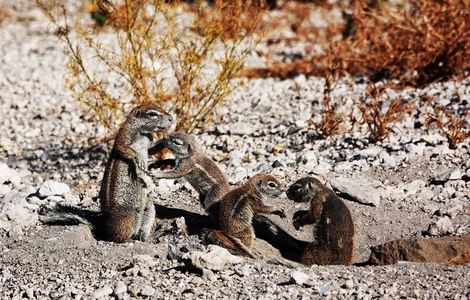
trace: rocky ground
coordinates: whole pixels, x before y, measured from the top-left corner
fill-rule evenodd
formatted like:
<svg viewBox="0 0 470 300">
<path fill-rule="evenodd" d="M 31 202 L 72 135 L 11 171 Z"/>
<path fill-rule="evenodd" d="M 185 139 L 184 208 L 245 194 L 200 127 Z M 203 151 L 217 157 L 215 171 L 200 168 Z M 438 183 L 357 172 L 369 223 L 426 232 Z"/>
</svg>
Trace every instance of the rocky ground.
<svg viewBox="0 0 470 300">
<path fill-rule="evenodd" d="M 255 249 L 265 260 L 238 259 L 223 253 L 231 261 L 231 265 L 191 268 L 181 262 L 182 252 L 220 251 L 203 247 L 197 236 L 185 234 L 184 217 L 191 213 L 203 214 L 194 191 L 183 181 L 159 181 L 153 197 L 160 210 L 173 211 L 173 216 L 163 221 L 170 229 L 153 243 L 133 243 L 117 244 L 95 240 L 86 226 L 43 226 L 38 220 L 39 206 L 64 200 L 87 209 L 98 209 L 96 197 L 108 152 L 107 145 L 90 138 L 106 134 L 91 122 L 84 108 L 77 105 L 66 90 L 63 80 L 66 58 L 59 43 L 39 10 L 27 2 L 6 1 L 10 16 L 0 23 L 0 215 L 0 298 L 119 298 L 140 297 L 163 298 L 299 298 L 375 298 L 466 299 L 470 297 L 470 266 L 439 265 L 428 263 L 403 263 L 387 266 L 360 266 L 370 256 L 370 247 L 395 239 L 427 235 L 448 236 L 470 233 L 470 157 L 468 140 L 453 151 L 438 131 L 424 127 L 426 108 L 419 106 L 394 128 L 389 138 L 378 144 L 369 143 L 364 128 L 327 139 L 316 139 L 306 125 L 306 120 L 319 114 L 323 87 L 323 79 L 299 77 L 292 80 L 256 79 L 245 81 L 221 110 L 218 124 L 208 126 L 198 133 L 198 139 L 235 184 L 260 171 L 270 172 L 288 184 L 305 175 L 314 175 L 348 197 L 346 204 L 352 212 L 356 228 L 356 266 L 302 267 L 294 264 L 290 267 L 268 263 L 280 253 L 263 239 L 257 239 Z M 451 81 L 435 84 L 421 90 L 411 89 L 395 92 L 407 99 L 414 99 L 421 94 L 434 96 L 443 105 L 461 110 L 469 110 L 470 78 L 459 82 Z M 287 221 L 274 216 L 270 219 L 298 239 L 311 240 L 311 226 L 297 232 L 289 222 L 294 212 L 305 207 L 291 202 L 283 196 L 271 202 L 287 211 Z M 343 79 L 336 86 L 333 96 L 343 99 L 342 111 L 351 112 L 353 100 L 363 93 L 365 85 L 361 80 Z"/>
</svg>

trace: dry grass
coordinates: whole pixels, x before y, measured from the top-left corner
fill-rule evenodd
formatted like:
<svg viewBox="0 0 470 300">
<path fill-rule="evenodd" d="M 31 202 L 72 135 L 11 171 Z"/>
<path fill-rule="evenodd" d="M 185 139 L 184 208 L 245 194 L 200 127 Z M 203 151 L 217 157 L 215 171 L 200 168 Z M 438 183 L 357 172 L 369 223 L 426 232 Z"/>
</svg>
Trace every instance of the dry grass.
<svg viewBox="0 0 470 300">
<path fill-rule="evenodd" d="M 233 77 L 242 69 L 245 58 L 254 46 L 254 40 L 250 37 L 252 28 L 236 22 L 244 9 L 243 1 L 218 1 L 211 7 L 202 1 L 193 4 L 191 20 L 181 13 L 185 5 L 163 0 L 112 1 L 97 0 L 87 7 L 96 25 L 78 16 L 72 22 L 65 8 L 58 3 L 47 5 L 38 0 L 39 5 L 55 27 L 59 39 L 65 44 L 69 58 L 67 84 L 77 101 L 87 106 L 92 114 L 108 128 L 113 128 L 121 121 L 122 116 L 129 107 L 141 102 L 154 102 L 177 114 L 177 129 L 183 129 L 190 132 L 203 123 L 209 120 L 216 106 L 223 102 L 234 88 Z M 231 32 L 229 39 L 226 32 L 229 23 Z M 116 81 L 120 86 L 120 93 L 116 93 Z M 259 16 L 252 14 L 253 24 Z"/>
<path fill-rule="evenodd" d="M 460 113 L 457 111 L 451 109 L 447 109 L 441 106 L 434 104 L 436 102 L 430 101 L 426 102 L 432 106 L 433 113 L 428 115 L 427 122 L 428 128 L 434 125 L 444 134 L 451 149 L 456 149 L 459 144 L 463 143 L 466 139 L 470 138 L 469 114 L 468 110 L 463 111 Z"/>
<path fill-rule="evenodd" d="M 11 13 L 6 9 L 5 4 L 0 3 L 0 25 L 2 25 L 8 22 L 12 17 Z"/>
<path fill-rule="evenodd" d="M 325 81 L 322 104 L 321 119 L 317 121 L 313 116 L 307 123 L 314 129 L 316 135 L 323 138 L 339 133 L 341 124 L 344 122 L 344 116 L 340 116 L 337 112 L 337 106 L 334 102 L 332 98 L 331 93 L 334 87 L 334 75 L 332 71 L 325 77 Z"/>
<path fill-rule="evenodd" d="M 343 28 L 343 38 L 328 45 L 323 45 L 325 49 L 329 48 L 334 49 L 333 56 L 338 66 L 337 73 L 369 76 L 373 81 L 392 78 L 400 79 L 403 85 L 420 86 L 455 76 L 459 77 L 464 76 L 470 69 L 470 1 L 466 0 L 411 0 L 406 2 L 407 6 L 390 6 L 381 1 L 353 1 L 352 14 L 345 14 L 345 24 Z M 278 77 L 285 78 L 303 74 L 320 76 L 325 77 L 328 71 L 329 54 L 318 54 L 290 63 L 272 62 L 265 68 L 245 69 L 241 75 L 249 77 Z M 332 25 L 330 33 L 334 35 L 337 31 L 337 25 Z"/>
<path fill-rule="evenodd" d="M 385 91 L 385 87 L 379 87 L 371 83 L 367 87 L 364 99 L 362 99 L 358 106 L 362 114 L 362 118 L 359 122 L 366 125 L 369 133 L 369 137 L 372 142 L 381 141 L 387 137 L 391 131 L 393 125 L 397 123 L 403 118 L 405 114 L 410 112 L 415 107 L 415 102 L 408 102 L 400 98 L 390 99 L 389 98 Z"/>
</svg>

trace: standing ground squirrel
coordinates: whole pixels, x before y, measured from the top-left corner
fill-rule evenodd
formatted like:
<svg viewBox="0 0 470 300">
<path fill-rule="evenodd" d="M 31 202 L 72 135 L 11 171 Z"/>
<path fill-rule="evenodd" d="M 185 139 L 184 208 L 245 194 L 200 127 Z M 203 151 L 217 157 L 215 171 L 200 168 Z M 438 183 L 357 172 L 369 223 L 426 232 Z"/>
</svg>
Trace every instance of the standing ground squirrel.
<svg viewBox="0 0 470 300">
<path fill-rule="evenodd" d="M 252 258 L 256 257 L 252 253 L 250 249 L 255 235 L 252 223 L 253 217 L 255 213 L 275 214 L 284 218 L 285 214 L 283 210 L 274 208 L 274 207 L 265 205 L 263 200 L 269 197 L 278 197 L 282 192 L 282 185 L 276 177 L 265 174 L 258 174 L 239 187 L 232 190 L 224 196 L 220 202 L 219 219 L 220 230 L 214 230 L 210 232 L 207 238 L 211 242 L 227 248 L 236 254 L 244 255 Z"/>
<path fill-rule="evenodd" d="M 106 167 L 99 195 L 101 206 L 101 210 L 104 216 L 103 234 L 105 239 L 117 242 L 123 242 L 130 239 L 147 240 L 155 223 L 155 209 L 153 203 L 148 198 L 148 190 L 153 184 L 151 178 L 147 175 L 148 151 L 155 131 L 161 131 L 169 127 L 172 122 L 172 117 L 158 106 L 151 104 L 143 104 L 136 107 L 131 111 L 126 120 L 117 133 L 112 151 Z"/>
<path fill-rule="evenodd" d="M 218 220 L 218 202 L 230 189 L 229 182 L 223 173 L 214 161 L 201 151 L 199 146 L 191 135 L 180 132 L 175 132 L 162 139 L 157 145 L 151 148 L 160 149 L 164 147 L 169 149 L 175 157 L 174 164 L 174 169 L 167 171 L 158 170 L 152 174 L 155 178 L 174 179 L 184 177 L 199 194 L 200 203 L 213 219 Z"/>
<path fill-rule="evenodd" d="M 296 202 L 310 202 L 310 207 L 309 211 L 300 211 L 294 214 L 293 225 L 297 229 L 304 225 L 317 223 L 314 233 L 314 242 L 310 243 L 305 249 L 300 262 L 305 265 L 310 265 L 314 264 L 321 265 L 337 264 L 350 265 L 353 259 L 353 252 L 354 224 L 349 210 L 343 202 L 337 197 L 335 193 L 327 188 L 317 179 L 311 177 L 307 177 L 298 180 L 290 186 L 286 193 L 288 198 Z"/>
</svg>

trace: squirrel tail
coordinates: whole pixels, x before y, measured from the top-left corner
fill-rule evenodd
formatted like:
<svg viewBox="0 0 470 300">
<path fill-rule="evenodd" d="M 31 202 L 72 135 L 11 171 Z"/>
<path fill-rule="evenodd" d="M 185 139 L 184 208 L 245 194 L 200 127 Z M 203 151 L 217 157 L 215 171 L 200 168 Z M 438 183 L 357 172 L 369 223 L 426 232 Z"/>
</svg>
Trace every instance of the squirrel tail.
<svg viewBox="0 0 470 300">
<path fill-rule="evenodd" d="M 206 238 L 206 242 L 210 243 L 226 248 L 231 252 L 236 255 L 240 255 L 244 256 L 255 259 L 256 257 L 247 246 L 246 246 L 237 238 L 227 235 L 223 231 L 217 230 L 213 230 L 207 234 Z"/>
<path fill-rule="evenodd" d="M 53 205 L 44 205 L 40 208 L 39 213 L 39 218 L 42 223 L 50 225 L 74 225 L 83 224 L 88 226 L 93 229 L 95 228 L 97 224 L 101 221 L 102 217 L 102 213 L 95 211 L 85 210 L 78 207 L 67 204 L 63 202 L 59 202 Z"/>
</svg>

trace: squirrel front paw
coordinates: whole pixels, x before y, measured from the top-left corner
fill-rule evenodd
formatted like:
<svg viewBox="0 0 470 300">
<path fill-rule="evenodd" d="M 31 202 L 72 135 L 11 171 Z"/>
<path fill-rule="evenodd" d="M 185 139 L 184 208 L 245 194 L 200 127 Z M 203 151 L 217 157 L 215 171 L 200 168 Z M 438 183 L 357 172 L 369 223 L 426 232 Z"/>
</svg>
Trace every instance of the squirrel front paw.
<svg viewBox="0 0 470 300">
<path fill-rule="evenodd" d="M 308 212 L 300 210 L 302 211 L 296 211 L 298 212 L 294 213 L 292 220 L 294 228 L 297 230 L 299 230 L 301 226 L 300 223 L 300 219 Z"/>
<path fill-rule="evenodd" d="M 156 187 L 151 177 L 144 172 L 139 172 L 138 175 L 139 180 L 141 180 L 144 185 L 145 188 L 153 190 L 151 189 L 154 189 Z"/>
<path fill-rule="evenodd" d="M 138 156 L 135 161 L 135 162 L 137 169 L 139 169 L 146 172 L 148 168 L 147 160 L 142 157 Z"/>
<path fill-rule="evenodd" d="M 286 217 L 286 215 L 283 209 L 279 209 L 281 210 L 277 210 L 272 213 L 272 214 L 277 215 L 283 219 L 287 218 Z"/>
</svg>

